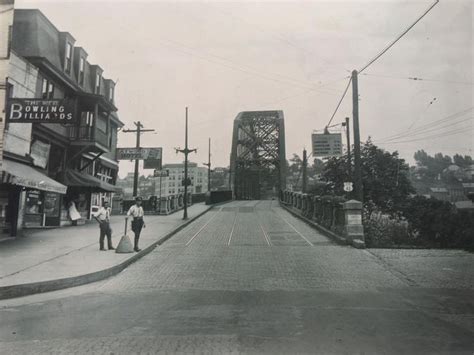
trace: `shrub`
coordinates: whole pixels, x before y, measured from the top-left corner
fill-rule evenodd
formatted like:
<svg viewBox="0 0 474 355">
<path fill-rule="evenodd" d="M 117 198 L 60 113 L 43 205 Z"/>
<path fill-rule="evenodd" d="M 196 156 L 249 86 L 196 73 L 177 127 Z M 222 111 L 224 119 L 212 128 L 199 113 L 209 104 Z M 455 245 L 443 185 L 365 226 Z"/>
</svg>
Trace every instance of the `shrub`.
<svg viewBox="0 0 474 355">
<path fill-rule="evenodd" d="M 373 212 L 369 212 L 365 209 L 363 217 L 365 240 L 368 247 L 388 248 L 392 247 L 401 246 L 416 245 L 416 241 L 410 233 L 408 222 L 397 216 L 391 216 L 383 214 L 379 211 Z"/>
</svg>

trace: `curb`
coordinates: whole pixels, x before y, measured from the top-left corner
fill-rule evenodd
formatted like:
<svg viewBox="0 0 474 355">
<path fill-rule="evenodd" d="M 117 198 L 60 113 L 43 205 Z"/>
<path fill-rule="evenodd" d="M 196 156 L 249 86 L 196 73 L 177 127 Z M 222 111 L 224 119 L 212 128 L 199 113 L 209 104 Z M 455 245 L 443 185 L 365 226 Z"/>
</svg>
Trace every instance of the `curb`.
<svg viewBox="0 0 474 355">
<path fill-rule="evenodd" d="M 135 254 L 121 263 L 112 267 L 94 272 L 82 275 L 59 279 L 7 286 L 0 287 L 0 300 L 26 296 L 41 293 L 49 292 L 78 286 L 98 281 L 108 278 L 117 274 L 133 263 L 154 250 L 157 246 L 162 244 L 169 239 L 175 234 L 186 227 L 194 221 L 216 206 L 212 205 L 197 215 L 191 218 L 173 230 L 169 232 L 164 236 L 139 252 Z"/>
<path fill-rule="evenodd" d="M 280 206 L 286 210 L 294 216 L 302 220 L 316 229 L 327 237 L 335 242 L 340 245 L 351 245 L 345 238 L 340 236 L 320 225 L 304 216 L 301 215 L 295 211 L 291 208 L 280 202 Z"/>
</svg>

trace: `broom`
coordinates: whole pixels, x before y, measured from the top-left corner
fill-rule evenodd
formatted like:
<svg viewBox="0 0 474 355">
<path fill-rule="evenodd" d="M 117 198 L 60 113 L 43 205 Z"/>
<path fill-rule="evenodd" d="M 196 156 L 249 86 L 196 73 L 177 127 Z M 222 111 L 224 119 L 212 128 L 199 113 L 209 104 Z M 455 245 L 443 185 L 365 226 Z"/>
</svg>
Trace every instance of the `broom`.
<svg viewBox="0 0 474 355">
<path fill-rule="evenodd" d="M 126 217 L 125 222 L 125 227 L 124 234 L 121 238 L 120 242 L 116 248 L 116 253 L 130 253 L 134 252 L 132 244 L 127 234 L 127 228 L 128 220 Z"/>
</svg>

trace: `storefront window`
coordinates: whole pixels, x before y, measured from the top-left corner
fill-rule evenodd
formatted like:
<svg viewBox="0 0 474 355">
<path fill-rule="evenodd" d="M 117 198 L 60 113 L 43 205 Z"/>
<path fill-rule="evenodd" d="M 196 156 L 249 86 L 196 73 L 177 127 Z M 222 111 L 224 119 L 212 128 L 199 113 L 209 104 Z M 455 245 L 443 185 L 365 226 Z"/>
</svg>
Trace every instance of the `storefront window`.
<svg viewBox="0 0 474 355">
<path fill-rule="evenodd" d="M 47 217 L 55 217 L 59 216 L 60 208 L 60 198 L 59 194 L 46 192 L 44 196 L 44 213 L 45 213 Z"/>
<path fill-rule="evenodd" d="M 40 197 L 40 192 L 38 191 L 28 191 L 26 197 L 26 213 L 29 214 L 37 214 L 41 213 L 41 207 L 42 203 Z"/>
</svg>

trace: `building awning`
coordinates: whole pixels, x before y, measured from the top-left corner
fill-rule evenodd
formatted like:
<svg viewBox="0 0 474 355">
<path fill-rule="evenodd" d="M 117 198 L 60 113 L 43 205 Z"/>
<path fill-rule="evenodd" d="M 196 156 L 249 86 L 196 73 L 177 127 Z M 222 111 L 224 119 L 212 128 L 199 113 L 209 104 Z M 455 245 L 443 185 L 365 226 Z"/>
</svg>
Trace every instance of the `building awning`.
<svg viewBox="0 0 474 355">
<path fill-rule="evenodd" d="M 66 194 L 67 186 L 64 185 L 52 179 L 43 173 L 28 165 L 9 160 L 3 160 L 1 170 L 1 182 L 22 186 L 28 188 L 57 193 L 62 194 Z"/>
<path fill-rule="evenodd" d="M 78 187 L 86 188 L 94 192 L 119 192 L 122 190 L 115 186 L 101 180 L 90 175 L 74 170 L 68 169 L 65 174 L 64 183 L 69 187 Z"/>
</svg>

